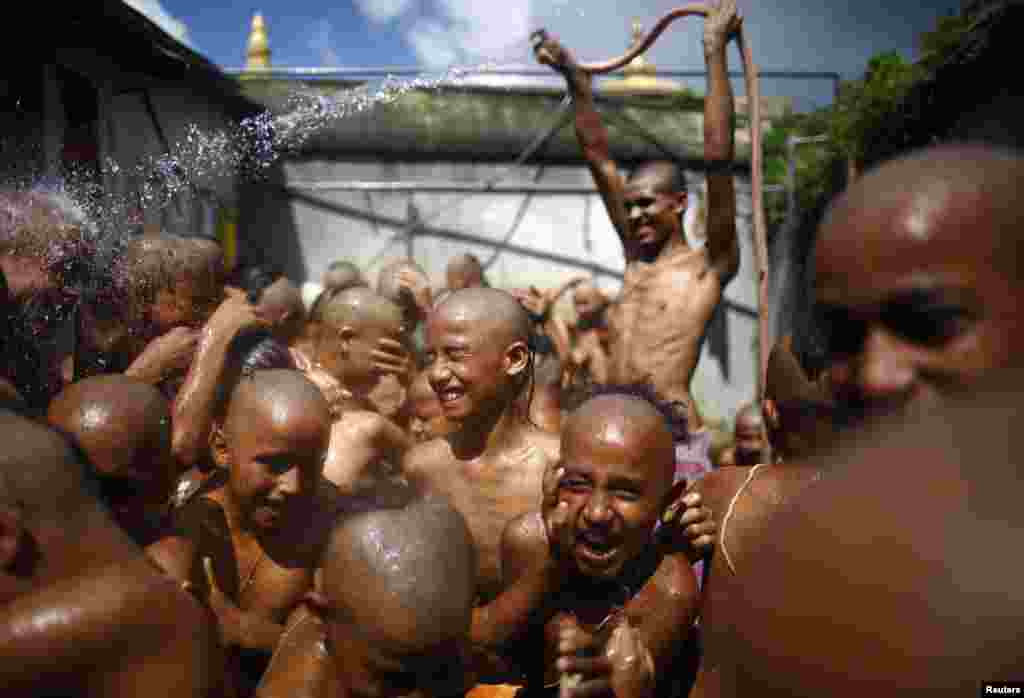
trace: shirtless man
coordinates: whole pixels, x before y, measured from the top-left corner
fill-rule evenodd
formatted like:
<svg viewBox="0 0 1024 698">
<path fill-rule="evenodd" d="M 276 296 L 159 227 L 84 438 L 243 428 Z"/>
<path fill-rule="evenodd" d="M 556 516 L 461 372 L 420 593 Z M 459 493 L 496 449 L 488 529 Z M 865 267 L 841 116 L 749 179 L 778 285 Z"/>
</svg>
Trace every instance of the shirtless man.
<svg viewBox="0 0 1024 698">
<path fill-rule="evenodd" d="M 704 651 L 692 698 L 716 698 L 723 695 L 733 695 L 732 684 L 735 677 L 727 667 L 728 651 L 721 641 L 725 631 L 720 616 L 733 600 L 739 585 L 752 578 L 746 565 L 746 556 L 767 526 L 767 519 L 820 476 L 820 467 L 803 459 L 823 445 L 831 434 L 831 407 L 827 398 L 808 380 L 786 343 L 779 343 L 770 354 L 766 379 L 764 409 L 770 446 L 779 461 L 776 465 L 756 464 L 751 467 L 743 465 L 720 469 L 702 478 L 695 487 L 715 515 L 719 533 L 707 580 L 702 590 L 701 629 Z"/>
<path fill-rule="evenodd" d="M 773 519 L 771 528 L 751 539 L 743 582 L 726 616 L 728 660 L 737 666 L 736 695 L 863 697 L 986 695 L 982 681 L 1024 681 L 1019 629 L 1024 621 L 1024 566 L 1019 555 L 1008 553 L 1019 545 L 1021 527 L 1019 451 L 1015 431 L 1024 381 L 1019 370 L 994 370 L 967 394 L 951 396 L 927 415 L 907 414 L 905 418 L 873 424 L 850 445 L 829 455 L 822 478 Z"/>
<path fill-rule="evenodd" d="M 463 657 L 475 594 L 474 575 L 476 564 L 472 538 L 463 518 L 440 498 L 415 500 L 398 509 L 385 509 L 341 518 L 332 533 L 322 564 L 321 588 L 310 595 L 310 603 L 295 612 L 258 691 L 256 698 L 399 698 L 413 693 L 431 698 L 461 695 L 465 687 Z"/>
<path fill-rule="evenodd" d="M 543 687 L 557 685 L 559 674 L 579 674 L 580 685 L 562 690 L 565 698 L 611 691 L 620 698 L 670 694 L 676 662 L 695 617 L 697 594 L 695 576 L 685 555 L 667 555 L 655 544 L 655 526 L 673 500 L 674 446 L 668 423 L 678 418 L 669 408 L 653 404 L 641 392 L 604 393 L 587 401 L 568 417 L 562 434 L 562 458 L 546 480 L 542 507 L 510 521 L 502 539 L 502 573 L 507 588 L 496 600 L 475 614 L 473 632 L 475 642 L 519 640 L 512 650 L 527 671 L 529 693 L 543 695 Z M 588 648 L 598 656 L 581 660 L 575 653 Z"/>
<path fill-rule="evenodd" d="M 760 463 L 767 462 L 767 446 L 764 419 L 760 405 L 749 403 L 742 406 L 736 414 L 734 428 L 734 444 L 725 450 L 720 459 L 719 466 L 752 466 Z"/>
<path fill-rule="evenodd" d="M 5 698 L 48 696 L 190 698 L 218 698 L 222 660 L 212 619 L 193 598 L 160 572 L 111 520 L 101 505 L 88 491 L 94 487 L 84 465 L 56 432 L 6 413 L 0 415 L 0 432 L 8 445 L 0 456 L 0 679 Z"/>
<path fill-rule="evenodd" d="M 571 53 L 541 31 L 534 35 L 537 60 L 563 74 L 575 104 L 577 136 L 625 252 L 626 267 L 623 288 L 610 313 L 610 381 L 625 384 L 650 382 L 663 400 L 684 403 L 690 431 L 697 431 L 702 424 L 690 394 L 690 382 L 698 361 L 704 334 L 725 287 L 737 272 L 740 258 L 735 226 L 735 192 L 730 167 L 734 158 L 733 99 L 727 68 L 727 43 L 740 26 L 734 0 L 723 0 L 704 22 L 704 52 L 709 77 L 704 116 L 705 156 L 707 163 L 707 244 L 697 251 L 688 247 L 682 224 L 688 198 L 683 177 L 674 163 L 656 162 L 641 166 L 626 181 L 609 156 L 607 133 L 595 108 L 590 75 L 578 67 Z"/>
<path fill-rule="evenodd" d="M 177 477 L 177 468 L 171 453 L 171 419 L 169 406 L 161 394 L 153 387 L 118 374 L 87 378 L 68 387 L 51 402 L 48 414 L 49 423 L 70 435 L 88 458 L 92 474 L 99 486 L 99 497 L 109 509 L 118 525 L 140 546 L 150 545 L 165 533 L 173 490 Z"/>
<path fill-rule="evenodd" d="M 403 471 L 411 481 L 448 496 L 457 510 L 466 517 L 478 552 L 477 591 L 481 599 L 488 602 L 501 590 L 500 541 L 506 523 L 517 516 L 537 508 L 545 469 L 558 458 L 558 438 L 528 423 L 521 397 L 528 385 L 532 368 L 532 356 L 528 344 L 532 326 L 524 309 L 510 294 L 494 289 L 475 288 L 454 292 L 435 309 L 428 320 L 429 379 L 452 431 L 442 438 L 414 447 L 406 456 Z"/>
<path fill-rule="evenodd" d="M 1017 251 L 1021 244 L 1017 194 L 1024 185 L 1024 160 L 1019 153 L 977 145 L 950 145 L 928 148 L 881 166 L 855 181 L 832 205 L 823 223 L 815 250 L 817 303 L 828 332 L 831 388 L 849 418 L 864 417 L 886 412 L 924 412 L 956 392 L 969 390 L 976 379 L 992 369 L 1020 363 L 1024 346 L 1024 322 L 1020 321 L 1024 289 Z"/>
<path fill-rule="evenodd" d="M 222 477 L 208 479 L 201 492 L 176 513 L 177 534 L 150 547 L 149 552 L 172 576 L 191 584 L 216 612 L 223 641 L 239 660 L 243 695 L 250 694 L 280 636 L 288 616 L 312 585 L 312 575 L 336 506 L 335 492 L 321 476 L 331 422 L 328 407 L 318 389 L 297 371 L 271 370 L 257 372 L 240 380 L 230 400 L 217 454 L 227 457 Z"/>
</svg>

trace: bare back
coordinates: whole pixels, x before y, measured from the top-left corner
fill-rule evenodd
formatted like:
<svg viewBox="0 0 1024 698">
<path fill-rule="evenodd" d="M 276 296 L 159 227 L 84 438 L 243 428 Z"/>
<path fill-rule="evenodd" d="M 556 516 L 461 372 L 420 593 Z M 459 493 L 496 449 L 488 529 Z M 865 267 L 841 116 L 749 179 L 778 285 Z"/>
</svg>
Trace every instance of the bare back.
<svg viewBox="0 0 1024 698">
<path fill-rule="evenodd" d="M 692 424 L 698 424 L 689 391 L 689 384 L 698 361 L 706 327 L 723 295 L 719 275 L 710 267 L 706 251 L 681 248 L 650 263 L 633 260 L 627 265 L 623 287 L 618 300 L 610 307 L 609 318 L 612 332 L 610 337 L 611 381 L 621 383 L 650 381 L 663 399 L 684 401 L 688 405 Z"/>
<path fill-rule="evenodd" d="M 543 475 L 548 465 L 556 462 L 559 455 L 559 441 L 557 436 L 528 425 L 516 428 L 502 448 L 469 461 L 458 459 L 445 439 L 431 441 L 412 450 L 406 460 L 405 471 L 410 478 L 447 496 L 458 511 L 465 517 L 476 544 L 478 556 L 478 593 L 484 602 L 494 598 L 502 589 L 500 549 L 502 534 L 509 521 L 525 513 L 537 510 L 541 500 Z"/>
<path fill-rule="evenodd" d="M 713 512 L 719 531 L 708 579 L 703 589 L 700 613 L 704 644 L 704 649 L 697 680 L 690 698 L 710 698 L 733 694 L 730 677 L 723 675 L 723 660 L 728 657 L 729 648 L 723 645 L 716 623 L 716 610 L 730 603 L 730 593 L 735 591 L 734 579 L 743 575 L 745 562 L 752 544 L 770 523 L 769 519 L 783 504 L 814 480 L 817 470 L 805 467 L 763 466 L 751 467 L 727 467 L 711 473 L 695 486 Z M 730 510 L 728 521 L 723 521 Z"/>
</svg>

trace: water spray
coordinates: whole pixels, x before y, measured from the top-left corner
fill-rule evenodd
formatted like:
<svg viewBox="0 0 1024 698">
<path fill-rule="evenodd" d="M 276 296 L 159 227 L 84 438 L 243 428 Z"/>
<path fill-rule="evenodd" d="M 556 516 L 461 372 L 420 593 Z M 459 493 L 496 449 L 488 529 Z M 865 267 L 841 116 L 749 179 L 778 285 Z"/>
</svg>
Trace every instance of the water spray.
<svg viewBox="0 0 1024 698">
<path fill-rule="evenodd" d="M 758 279 L 759 352 L 757 397 L 763 398 L 768 358 L 771 349 L 767 345 L 769 336 L 768 317 L 768 260 L 766 222 L 763 209 L 761 107 L 758 69 L 754 61 L 741 23 L 736 35 L 737 45 L 743 60 L 745 84 L 750 110 L 752 153 L 752 210 L 755 251 Z M 651 29 L 625 53 L 619 57 L 599 62 L 580 63 L 579 67 L 592 74 L 604 74 L 619 70 L 650 48 L 668 26 L 678 19 L 688 16 L 708 16 L 713 11 L 710 6 L 700 3 L 693 3 L 672 10 L 657 21 Z"/>
</svg>

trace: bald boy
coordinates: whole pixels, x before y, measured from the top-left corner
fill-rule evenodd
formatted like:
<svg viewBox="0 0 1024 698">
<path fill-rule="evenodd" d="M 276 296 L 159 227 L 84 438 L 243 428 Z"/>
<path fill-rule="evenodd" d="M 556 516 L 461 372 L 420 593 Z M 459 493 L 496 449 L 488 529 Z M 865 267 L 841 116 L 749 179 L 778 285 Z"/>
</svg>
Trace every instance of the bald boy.
<svg viewBox="0 0 1024 698">
<path fill-rule="evenodd" d="M 809 381 L 789 348 L 788 341 L 775 345 L 769 358 L 764 403 L 765 421 L 770 447 L 777 460 L 775 464 L 758 463 L 720 469 L 702 478 L 695 487 L 714 514 L 718 535 L 702 596 L 700 612 L 704 650 L 692 698 L 709 698 L 732 694 L 730 688 L 733 678 L 728 667 L 728 645 L 721 639 L 728 630 L 721 618 L 735 601 L 737 590 L 754 579 L 746 562 L 756 541 L 771 530 L 770 517 L 820 477 L 820 457 L 814 454 L 830 440 L 832 408 L 828 397 Z"/>
<path fill-rule="evenodd" d="M 463 517 L 441 498 L 416 499 L 397 509 L 383 509 L 341 518 L 334 529 L 322 561 L 322 587 L 310 595 L 309 610 L 300 609 L 293 617 L 257 694 L 258 698 L 295 698 L 301 696 L 350 696 L 354 698 L 397 698 L 411 694 L 440 697 L 463 694 L 466 685 L 463 662 L 475 592 L 475 557 L 472 538 Z"/>
<path fill-rule="evenodd" d="M 88 378 L 68 387 L 50 403 L 48 421 L 72 437 L 88 458 L 94 476 L 99 485 L 99 496 L 118 524 L 138 545 L 147 546 L 165 533 L 177 468 L 171 453 L 171 418 L 168 403 L 156 388 L 125 376 L 116 374 Z"/>
<path fill-rule="evenodd" d="M 559 674 L 579 674 L 582 685 L 562 690 L 565 698 L 611 691 L 624 698 L 646 695 L 649 689 L 668 696 L 675 677 L 669 672 L 691 630 L 697 599 L 696 580 L 685 555 L 667 553 L 654 542 L 655 526 L 673 502 L 674 448 L 670 423 L 677 418 L 668 407 L 657 407 L 642 390 L 623 389 L 589 399 L 566 419 L 562 435 L 561 458 L 546 480 L 542 507 L 509 522 L 502 539 L 502 572 L 507 589 L 474 617 L 474 636 L 487 644 L 517 638 L 518 644 L 505 649 L 515 655 L 528 677 L 527 691 L 536 695 L 558 683 Z M 573 653 L 590 648 L 597 658 L 579 659 Z"/>
<path fill-rule="evenodd" d="M 995 553 L 1018 546 L 1021 527 L 1019 454 L 1014 433 L 1024 381 L 1020 371 L 996 371 L 971 394 L 954 397 L 925 417 L 914 415 L 874 426 L 829 456 L 822 479 L 788 506 L 751 543 L 744 579 L 726 618 L 728 661 L 736 667 L 736 695 L 787 696 L 986 695 L 981 682 L 1024 681 L 1019 629 L 1024 618 L 1024 568 L 1019 555 Z"/>
<path fill-rule="evenodd" d="M 949 145 L 928 148 L 881 166 L 855 181 L 832 205 L 822 225 L 816 247 L 816 296 L 819 310 L 828 330 L 831 382 L 843 409 L 854 419 L 887 412 L 926 411 L 956 392 L 969 391 L 976 380 L 994 368 L 1019 364 L 1024 348 L 1024 325 L 1020 315 L 1024 294 L 1020 262 L 1024 248 L 1024 210 L 1017 200 L 1024 183 L 1024 160 L 1019 153 L 978 145 Z"/>
<path fill-rule="evenodd" d="M 7 413 L 0 413 L 0 432 L 7 446 L 0 455 L 0 683 L 10 698 L 62 695 L 133 698 L 137 696 L 211 698 L 222 695 L 218 684 L 223 667 L 212 618 L 180 586 L 160 573 L 113 522 L 90 491 L 96 488 L 82 462 L 58 433 Z"/>
<path fill-rule="evenodd" d="M 292 610 L 311 587 L 313 570 L 337 504 L 333 489 L 321 478 L 331 422 L 328 406 L 317 388 L 300 373 L 292 370 L 263 370 L 242 378 L 231 396 L 222 429 L 217 432 L 214 452 L 222 472 L 206 481 L 200 490 L 176 515 L 177 533 L 150 547 L 149 551 L 172 576 L 191 583 L 217 614 L 222 638 L 242 667 L 243 695 L 249 694 L 257 682 Z"/>
<path fill-rule="evenodd" d="M 375 481 L 395 475 L 409 441 L 402 429 L 379 412 L 371 397 L 382 376 L 388 373 L 404 373 L 406 369 L 398 352 L 405 352 L 405 337 L 402 311 L 398 305 L 367 288 L 351 288 L 337 294 L 324 303 L 313 347 L 313 367 L 310 373 L 329 399 L 335 419 L 324 472 L 327 478 L 347 493 L 354 493 Z M 380 347 L 394 348 L 395 352 L 390 355 Z"/>
<path fill-rule="evenodd" d="M 450 430 L 444 437 L 416 446 L 406 456 L 403 468 L 407 477 L 421 487 L 444 493 L 466 518 L 478 552 L 477 586 L 481 599 L 490 600 L 501 590 L 500 543 L 503 529 L 509 520 L 536 508 L 545 469 L 558 458 L 558 437 L 542 431 L 527 420 L 522 394 L 528 389 L 534 362 L 529 342 L 532 325 L 525 311 L 512 295 L 495 289 L 475 288 L 452 292 L 428 318 L 428 380 L 437 395 Z"/>
<path fill-rule="evenodd" d="M 734 158 L 733 96 L 728 76 L 726 45 L 740 25 L 735 0 L 721 0 L 719 7 L 712 7 L 704 23 L 704 52 L 709 77 L 704 116 L 704 157 L 707 164 L 707 244 L 699 250 L 688 247 L 682 222 L 688 197 L 683 177 L 674 163 L 658 162 L 642 165 L 626 180 L 609 156 L 608 135 L 594 104 L 590 74 L 581 69 L 567 50 L 541 30 L 534 35 L 536 57 L 563 75 L 575 105 L 577 136 L 609 215 L 623 245 L 626 263 L 624 285 L 609 317 L 611 323 L 609 379 L 616 383 L 652 383 L 662 400 L 684 402 L 691 431 L 700 428 L 700 420 L 689 389 L 708 324 L 726 286 L 739 269 L 739 254 L 735 226 L 735 191 L 730 166 Z"/>
</svg>

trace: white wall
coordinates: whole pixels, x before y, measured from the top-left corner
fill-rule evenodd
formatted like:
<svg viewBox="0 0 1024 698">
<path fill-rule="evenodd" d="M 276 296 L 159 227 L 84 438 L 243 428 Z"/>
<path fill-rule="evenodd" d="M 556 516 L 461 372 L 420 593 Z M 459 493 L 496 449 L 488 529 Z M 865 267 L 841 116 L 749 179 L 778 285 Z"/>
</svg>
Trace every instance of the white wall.
<svg viewBox="0 0 1024 698">
<path fill-rule="evenodd" d="M 416 205 L 427 226 L 469 233 L 494 242 L 505 238 L 521 205 L 526 204 L 522 222 L 511 240 L 516 245 L 594 263 L 621 272 L 623 265 L 621 246 L 597 194 L 534 194 L 529 201 L 521 194 L 374 193 L 317 189 L 303 185 L 344 181 L 405 182 L 487 181 L 505 171 L 506 165 L 474 163 L 365 163 L 316 160 L 284 163 L 283 182 L 303 196 L 292 198 L 289 205 L 304 281 L 317 281 L 331 262 L 342 258 L 357 263 L 372 281 L 383 264 L 406 255 L 406 242 L 392 239 L 399 230 L 326 209 L 304 198 L 405 221 L 410 198 Z M 707 340 L 693 384 L 694 395 L 708 417 L 731 419 L 739 405 L 755 395 L 756 363 L 754 348 L 757 320 L 736 310 L 725 310 L 728 380 L 722 362 L 711 354 L 712 342 Z M 526 286 L 551 287 L 580 272 L 579 268 L 505 251 L 487 272 L 488 280 L 496 287 Z M 757 297 L 751 235 L 749 182 L 738 179 L 738 227 L 741 244 L 741 269 L 725 292 L 726 299 L 753 311 Z M 468 250 L 487 262 L 494 248 L 418 235 L 414 241 L 415 258 L 427 271 L 435 288 L 443 287 L 445 265 L 452 256 Z M 536 166 L 524 167 L 502 180 L 502 184 L 527 183 L 592 188 L 592 179 L 585 167 L 546 167 L 539 174 Z M 687 220 L 691 244 L 703 244 L 694 222 L 701 191 L 701 176 L 688 173 L 691 205 Z M 614 277 L 597 275 L 598 284 L 614 295 L 621 283 Z M 263 232 L 249 226 L 243 245 L 260 245 Z"/>
</svg>

